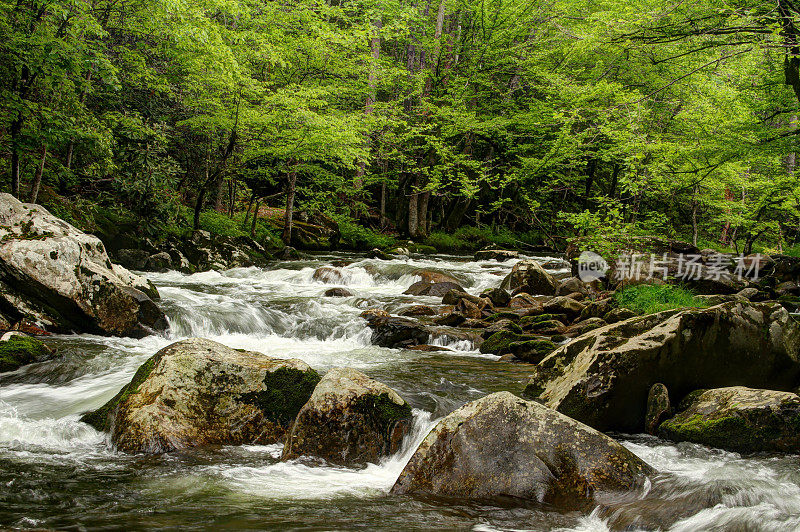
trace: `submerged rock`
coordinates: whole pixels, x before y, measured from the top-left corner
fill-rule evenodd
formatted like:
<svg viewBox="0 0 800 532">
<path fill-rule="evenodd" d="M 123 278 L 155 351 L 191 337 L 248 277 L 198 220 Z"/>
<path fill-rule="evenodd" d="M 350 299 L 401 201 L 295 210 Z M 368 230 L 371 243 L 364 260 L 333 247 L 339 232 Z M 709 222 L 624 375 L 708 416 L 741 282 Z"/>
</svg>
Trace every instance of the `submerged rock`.
<svg viewBox="0 0 800 532">
<path fill-rule="evenodd" d="M 0 341 L 0 373 L 13 371 L 25 365 L 37 362 L 42 362 L 53 358 L 53 350 L 42 342 L 36 339 L 20 333 L 6 333 Z"/>
<path fill-rule="evenodd" d="M 681 404 L 681 412 L 660 424 L 657 432 L 661 437 L 675 441 L 687 441 L 739 452 L 770 451 L 800 453 L 800 396 L 794 393 L 742 387 L 729 387 L 720 389 L 700 390 L 689 395 Z"/>
<path fill-rule="evenodd" d="M 337 288 L 332 288 L 325 291 L 324 296 L 327 297 L 350 297 L 354 295 L 348 290 L 344 288 L 339 287 Z"/>
<path fill-rule="evenodd" d="M 616 441 L 576 421 L 537 403 L 523 400 L 507 392 L 499 392 L 469 403 L 444 418 L 423 441 L 399 477 L 391 492 L 399 494 L 416 493 L 438 496 L 475 499 L 516 498 L 572 507 L 589 503 L 598 493 L 629 492 L 642 488 L 647 477 L 655 471 Z"/>
<path fill-rule="evenodd" d="M 98 410 L 84 415 L 81 420 L 100 430 L 109 430 L 116 448 L 126 452 L 158 453 L 202 445 L 275 444 L 283 439 L 292 421 L 310 396 L 319 379 L 318 374 L 302 361 L 274 359 L 260 353 L 236 350 L 209 340 L 192 338 L 169 345 L 147 360 L 138 370 L 131 381 L 112 399 Z"/>
<path fill-rule="evenodd" d="M 96 237 L 85 234 L 37 205 L 22 203 L 9 194 L 0 194 L 0 297 L 5 315 L 15 321 L 26 319 L 51 332 L 80 332 L 139 337 L 167 327 L 166 318 L 153 301 L 159 295 L 155 287 L 146 280 L 111 262 L 101 241 Z"/>
<path fill-rule="evenodd" d="M 333 464 L 353 466 L 379 462 L 380 458 L 397 452 L 404 437 L 411 427 L 412 414 L 411 407 L 389 387 L 351 368 L 334 368 L 325 375 L 316 387 L 311 397 L 298 414 L 286 439 L 282 459 L 288 459 L 304 456 L 321 458 Z"/>
<path fill-rule="evenodd" d="M 705 309 L 674 310 L 630 319 L 589 332 L 556 350 L 539 363 L 525 391 L 525 397 L 533 398 L 597 429 L 639 432 L 644 431 L 648 391 L 656 382 L 664 384 L 675 397 L 681 397 L 697 389 L 740 385 L 788 390 L 795 387 L 800 377 L 800 327 L 778 303 L 731 303 Z"/>
</svg>

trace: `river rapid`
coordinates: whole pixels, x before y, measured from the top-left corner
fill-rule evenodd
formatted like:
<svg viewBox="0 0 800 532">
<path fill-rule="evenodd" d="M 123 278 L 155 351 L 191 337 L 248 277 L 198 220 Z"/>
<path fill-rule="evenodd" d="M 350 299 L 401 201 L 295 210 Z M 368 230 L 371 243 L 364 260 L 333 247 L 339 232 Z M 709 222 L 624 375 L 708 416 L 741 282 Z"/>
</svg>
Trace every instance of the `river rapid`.
<svg viewBox="0 0 800 532">
<path fill-rule="evenodd" d="M 186 275 L 175 272 L 146 275 L 158 286 L 171 328 L 169 335 L 134 339 L 80 335 L 53 337 L 47 341 L 59 350 L 57 359 L 0 375 L 0 527 L 72 529 L 262 529 L 539 530 L 800 530 L 800 458 L 793 455 L 744 456 L 691 444 L 673 444 L 644 435 L 615 435 L 625 446 L 661 472 L 642 494 L 604 501 L 602 505 L 572 512 L 535 504 L 471 503 L 391 496 L 388 492 L 418 444 L 437 420 L 466 402 L 503 389 L 520 395 L 531 368 L 497 361 L 497 357 L 478 353 L 470 341 L 442 335 L 431 342 L 451 349 L 446 352 L 419 352 L 370 346 L 370 331 L 359 314 L 370 307 L 395 312 L 411 304 L 439 304 L 441 299 L 401 295 L 422 268 L 454 275 L 473 294 L 498 285 L 514 263 L 476 262 L 465 258 L 442 256 L 384 261 L 333 253 L 265 268 L 251 268 Z M 159 349 L 179 339 L 196 336 L 281 358 L 301 358 L 321 373 L 338 366 L 353 367 L 394 388 L 414 406 L 415 426 L 399 453 L 363 470 L 323 466 L 303 460 L 279 462 L 281 445 L 212 448 L 157 456 L 132 456 L 114 452 L 105 435 L 78 421 L 80 413 L 100 407 L 128 382 L 139 365 Z M 311 278 L 315 268 L 346 261 L 341 285 L 324 284 Z M 322 293 L 333 286 L 345 286 L 354 296 L 328 299 Z"/>
</svg>

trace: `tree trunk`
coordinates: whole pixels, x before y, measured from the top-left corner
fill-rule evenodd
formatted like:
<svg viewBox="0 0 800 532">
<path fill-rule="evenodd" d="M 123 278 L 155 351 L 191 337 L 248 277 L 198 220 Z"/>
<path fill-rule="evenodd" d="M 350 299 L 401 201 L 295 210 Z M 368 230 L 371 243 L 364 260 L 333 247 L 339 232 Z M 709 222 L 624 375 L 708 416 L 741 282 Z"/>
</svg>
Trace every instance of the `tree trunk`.
<svg viewBox="0 0 800 532">
<path fill-rule="evenodd" d="M 38 166 L 32 183 L 28 203 L 36 203 L 41 184 L 47 153 L 47 147 L 43 144 L 40 151 L 41 154 L 40 158 L 40 162 Z"/>
<path fill-rule="evenodd" d="M 296 188 L 297 174 L 296 163 L 292 162 L 288 175 L 286 201 L 286 206 L 284 222 L 284 230 L 282 238 L 286 246 L 291 245 L 291 241 L 294 201 Z"/>
<path fill-rule="evenodd" d="M 427 238 L 428 234 L 428 207 L 431 193 L 428 190 L 419 194 L 418 205 L 418 224 L 417 233 L 420 238 Z"/>
<path fill-rule="evenodd" d="M 221 211 L 223 202 L 224 190 L 225 181 L 224 177 L 221 173 L 216 184 L 214 211 Z"/>
<path fill-rule="evenodd" d="M 255 237 L 256 224 L 257 224 L 259 210 L 260 208 L 260 200 L 256 202 L 255 209 L 253 213 L 253 218 L 250 233 L 253 238 Z"/>
<path fill-rule="evenodd" d="M 408 201 L 408 233 L 410 238 L 414 239 L 418 237 L 419 223 L 419 194 L 416 185 L 417 181 L 416 179 Z"/>
<path fill-rule="evenodd" d="M 243 227 L 247 227 L 251 209 L 255 200 L 256 195 L 254 191 L 251 195 L 251 197 L 247 207 L 245 218 L 243 223 Z"/>
<path fill-rule="evenodd" d="M 21 115 L 19 115 L 12 123 L 10 127 L 12 151 L 11 158 L 11 192 L 14 197 L 19 198 L 20 196 L 20 176 L 19 137 L 21 133 L 23 119 Z"/>
<path fill-rule="evenodd" d="M 698 238 L 698 229 L 697 216 L 699 205 L 699 203 L 697 199 L 698 189 L 699 188 L 695 187 L 694 192 L 692 203 L 692 229 L 693 233 L 692 241 L 692 245 L 696 247 Z"/>
<path fill-rule="evenodd" d="M 381 185 L 380 210 L 380 225 L 381 229 L 385 228 L 387 224 L 386 211 L 387 188 L 385 181 Z"/>
</svg>

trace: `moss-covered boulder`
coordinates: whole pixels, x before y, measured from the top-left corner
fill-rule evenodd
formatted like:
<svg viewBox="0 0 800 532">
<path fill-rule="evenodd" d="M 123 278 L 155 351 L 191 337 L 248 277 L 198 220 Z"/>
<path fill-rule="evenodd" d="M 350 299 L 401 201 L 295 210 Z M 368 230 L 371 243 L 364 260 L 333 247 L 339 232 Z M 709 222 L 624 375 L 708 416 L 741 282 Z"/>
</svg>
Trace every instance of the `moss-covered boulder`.
<svg viewBox="0 0 800 532">
<path fill-rule="evenodd" d="M 402 348 L 429 343 L 430 331 L 425 325 L 411 319 L 392 316 L 382 311 L 373 312 L 366 311 L 360 315 L 367 320 L 368 326 L 372 329 L 371 342 L 375 345 L 391 348 Z"/>
<path fill-rule="evenodd" d="M 476 499 L 513 498 L 570 507 L 592 505 L 594 496 L 600 493 L 636 491 L 644 486 L 647 476 L 656 473 L 653 469 L 613 439 L 538 403 L 521 399 L 507 392 L 499 392 L 469 403 L 442 419 L 421 444 L 399 477 L 392 491 L 399 494 L 414 493 L 436 496 Z"/>
<path fill-rule="evenodd" d="M 131 381 L 113 399 L 96 411 L 83 415 L 82 420 L 100 430 L 110 430 L 113 444 L 122 451 L 131 452 L 157 453 L 204 445 L 270 444 L 282 441 L 293 419 L 308 399 L 319 380 L 318 374 L 302 361 L 274 359 L 260 353 L 236 350 L 209 340 L 194 338 L 174 343 L 159 351 L 139 368 Z"/>
<path fill-rule="evenodd" d="M 659 382 L 665 385 L 674 397 L 682 397 L 696 389 L 738 386 L 792 390 L 800 378 L 800 327 L 778 303 L 749 303 L 733 302 L 704 309 L 671 310 L 651 315 L 633 318 L 586 333 L 554 351 L 537 365 L 524 394 L 601 431 L 642 432 L 645 428 L 647 398 L 650 387 Z"/>
<path fill-rule="evenodd" d="M 412 416 L 411 407 L 395 392 L 387 386 L 371 379 L 362 373 L 350 368 L 334 368 L 325 375 L 315 389 L 310 399 L 300 411 L 286 439 L 283 455 L 284 460 L 304 456 L 321 458 L 333 464 L 357 466 L 378 462 L 381 458 L 398 451 L 403 438 L 411 428 Z"/>
<path fill-rule="evenodd" d="M 509 349 L 512 343 L 521 342 L 532 340 L 538 340 L 536 336 L 521 334 L 508 329 L 504 329 L 497 332 L 488 337 L 480 346 L 480 353 L 502 355 L 509 353 Z"/>
<path fill-rule="evenodd" d="M 157 290 L 146 280 L 111 262 L 102 243 L 97 237 L 83 233 L 38 205 L 22 203 L 9 194 L 0 194 L 0 305 L 13 321 L 27 320 L 48 331 L 55 332 L 80 332 L 139 337 L 167 327 L 166 319 L 153 300 L 158 297 Z"/>
<path fill-rule="evenodd" d="M 743 387 L 728 387 L 719 389 L 701 390 L 688 395 L 680 405 L 678 414 L 660 424 L 657 431 L 661 437 L 675 441 L 687 441 L 739 452 L 774 451 L 800 453 L 800 396 L 794 393 Z"/>
<path fill-rule="evenodd" d="M 22 366 L 33 363 L 45 361 L 53 357 L 53 350 L 39 340 L 28 336 L 16 333 L 8 333 L 0 342 L 0 373 L 14 371 Z"/>
</svg>

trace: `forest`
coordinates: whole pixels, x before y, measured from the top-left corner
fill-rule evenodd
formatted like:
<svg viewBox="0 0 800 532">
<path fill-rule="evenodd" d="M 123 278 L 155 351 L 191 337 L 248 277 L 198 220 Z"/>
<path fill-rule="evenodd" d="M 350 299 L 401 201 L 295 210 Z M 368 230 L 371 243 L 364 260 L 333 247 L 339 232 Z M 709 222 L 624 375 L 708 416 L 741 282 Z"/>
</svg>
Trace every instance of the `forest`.
<svg viewBox="0 0 800 532">
<path fill-rule="evenodd" d="M 800 254 L 800 185 L 795 177 L 800 89 L 800 9 L 790 0 L 711 0 L 694 4 L 680 0 L 343 0 L 282 2 L 269 0 L 1 0 L 0 13 L 0 186 L 26 202 L 39 203 L 80 226 L 96 211 L 134 220 L 139 232 L 150 236 L 219 226 L 289 244 L 298 214 L 338 221 L 345 247 L 382 247 L 400 237 L 450 252 L 470 247 L 479 236 L 512 245 L 563 249 L 577 237 L 603 243 L 637 235 L 661 235 L 724 251 Z"/>
</svg>

